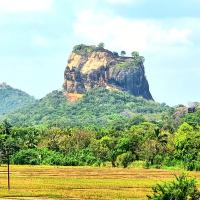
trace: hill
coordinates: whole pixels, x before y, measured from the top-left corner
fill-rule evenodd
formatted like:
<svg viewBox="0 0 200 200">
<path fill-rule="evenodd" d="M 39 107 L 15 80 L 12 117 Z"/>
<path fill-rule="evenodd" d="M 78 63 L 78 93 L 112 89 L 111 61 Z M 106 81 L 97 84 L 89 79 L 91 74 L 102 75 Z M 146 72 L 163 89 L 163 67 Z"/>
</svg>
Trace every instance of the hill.
<svg viewBox="0 0 200 200">
<path fill-rule="evenodd" d="M 25 125 L 24 122 L 28 125 L 44 124 L 52 126 L 73 127 L 103 126 L 107 126 L 118 121 L 125 122 L 130 119 L 141 114 L 145 117 L 152 120 L 158 120 L 162 113 L 168 112 L 171 108 L 164 104 L 160 104 L 153 101 L 148 101 L 141 97 L 136 97 L 126 92 L 116 91 L 111 91 L 104 88 L 99 88 L 97 89 L 91 90 L 84 94 L 83 97 L 74 103 L 69 102 L 64 95 L 62 91 L 54 91 L 34 104 L 27 107 L 18 111 L 7 116 L 13 124 L 21 125 Z"/>
<path fill-rule="evenodd" d="M 22 91 L 17 89 L 15 89 L 5 83 L 1 83 L 3 84 L 0 84 L 0 114 L 4 114 L 15 111 L 22 108 L 35 102 L 35 98 Z"/>
</svg>

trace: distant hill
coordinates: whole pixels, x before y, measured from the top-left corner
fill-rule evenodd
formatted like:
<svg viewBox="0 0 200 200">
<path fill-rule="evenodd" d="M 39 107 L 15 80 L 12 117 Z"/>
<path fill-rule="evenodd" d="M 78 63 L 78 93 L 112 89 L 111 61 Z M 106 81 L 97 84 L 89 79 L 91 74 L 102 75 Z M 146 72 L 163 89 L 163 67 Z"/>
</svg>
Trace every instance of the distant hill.
<svg viewBox="0 0 200 200">
<path fill-rule="evenodd" d="M 13 124 L 24 125 L 24 124 L 29 125 L 44 124 L 52 126 L 56 125 L 66 127 L 75 127 L 79 126 L 83 127 L 94 126 L 99 126 L 103 127 L 113 123 L 117 121 L 124 121 L 128 120 L 137 115 L 141 115 L 148 118 L 152 120 L 159 117 L 162 113 L 168 112 L 171 108 L 164 104 L 160 104 L 153 101 L 148 101 L 141 97 L 136 97 L 125 92 L 117 91 L 111 91 L 104 88 L 100 88 L 91 90 L 84 94 L 82 98 L 77 101 L 73 103 L 67 100 L 62 91 L 54 91 L 34 104 L 23 109 L 19 111 L 8 115 L 9 118 Z"/>
<path fill-rule="evenodd" d="M 4 114 L 12 112 L 22 108 L 35 102 L 35 98 L 22 91 L 17 89 L 15 89 L 5 83 L 1 83 L 0 86 L 0 114 Z"/>
</svg>

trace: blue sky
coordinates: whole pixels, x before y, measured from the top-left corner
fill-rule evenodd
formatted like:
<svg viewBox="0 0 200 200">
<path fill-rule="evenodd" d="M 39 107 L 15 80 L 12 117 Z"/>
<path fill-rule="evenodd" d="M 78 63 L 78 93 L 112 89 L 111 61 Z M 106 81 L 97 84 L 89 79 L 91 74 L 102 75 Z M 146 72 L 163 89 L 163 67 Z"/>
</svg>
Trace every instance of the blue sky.
<svg viewBox="0 0 200 200">
<path fill-rule="evenodd" d="M 141 55 L 145 56 L 145 65 L 146 73 L 150 86 L 151 92 L 155 100 L 159 102 L 165 102 L 171 105 L 182 103 L 186 104 L 193 101 L 200 101 L 200 94 L 197 89 L 200 84 L 200 66 L 199 62 L 200 50 L 200 0 L 129 0 L 73 0 L 0 0 L 0 82 L 6 82 L 14 87 L 19 88 L 38 98 L 42 97 L 52 90 L 61 88 L 63 81 L 63 74 L 70 52 L 74 45 L 81 43 L 92 44 L 97 44 L 103 41 L 108 49 L 115 51 L 125 50 L 128 54 L 133 50 L 139 51 Z"/>
</svg>

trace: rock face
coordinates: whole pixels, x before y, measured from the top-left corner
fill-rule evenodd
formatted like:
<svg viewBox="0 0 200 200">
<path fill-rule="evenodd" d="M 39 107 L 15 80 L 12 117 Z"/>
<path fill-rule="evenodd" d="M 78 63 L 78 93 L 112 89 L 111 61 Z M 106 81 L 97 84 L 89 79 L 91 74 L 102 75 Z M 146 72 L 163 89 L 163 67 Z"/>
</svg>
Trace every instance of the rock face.
<svg viewBox="0 0 200 200">
<path fill-rule="evenodd" d="M 145 74 L 143 62 L 143 57 L 139 56 L 135 57 L 130 57 L 120 56 L 116 53 L 107 50 L 101 47 L 101 48 L 93 46 L 78 45 L 74 47 L 74 48 L 69 58 L 67 66 L 65 70 L 64 77 L 64 90 L 68 93 L 73 93 L 82 94 L 89 90 L 93 88 L 101 87 L 105 87 L 110 89 L 126 91 L 133 95 L 137 96 L 141 96 L 146 99 L 153 100 L 152 96 L 149 90 L 149 86 Z"/>
</svg>

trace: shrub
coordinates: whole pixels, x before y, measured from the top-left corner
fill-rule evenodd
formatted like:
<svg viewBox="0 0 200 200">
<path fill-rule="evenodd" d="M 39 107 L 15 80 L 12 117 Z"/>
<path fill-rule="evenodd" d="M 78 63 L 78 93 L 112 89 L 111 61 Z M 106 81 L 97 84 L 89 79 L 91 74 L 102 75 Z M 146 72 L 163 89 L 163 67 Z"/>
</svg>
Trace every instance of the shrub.
<svg viewBox="0 0 200 200">
<path fill-rule="evenodd" d="M 64 165 L 65 161 L 65 158 L 63 154 L 53 151 L 51 151 L 45 148 L 46 149 L 41 149 L 40 151 L 42 159 L 42 164 L 49 165 Z"/>
<path fill-rule="evenodd" d="M 25 150 L 21 150 L 12 156 L 12 160 L 13 164 L 20 164 L 24 165 L 22 164 L 38 165 L 41 163 L 41 156 L 39 152 L 35 149 L 27 149 Z"/>
<path fill-rule="evenodd" d="M 189 200 L 187 199 L 194 200 L 199 200 L 200 198 L 200 193 L 197 188 L 196 184 L 196 180 L 192 178 L 188 178 L 187 176 L 183 174 L 184 175 L 178 176 L 180 177 L 176 176 L 176 180 L 162 185 L 158 184 L 154 187 L 152 188 L 153 192 L 153 194 L 154 195 L 150 196 L 147 195 L 148 199 L 157 200 Z"/>
<path fill-rule="evenodd" d="M 196 171 L 200 171 L 200 161 L 193 161 L 185 163 L 184 164 L 184 168 L 185 166 L 186 170 L 191 171 L 195 170 Z"/>
<path fill-rule="evenodd" d="M 154 159 L 155 167 L 159 169 L 160 168 L 161 168 L 163 160 L 163 157 L 160 155 L 156 155 Z"/>
<path fill-rule="evenodd" d="M 74 46 L 73 51 L 73 52 L 84 56 L 85 55 L 87 55 L 94 51 L 96 48 L 95 46 L 89 46 L 82 44 Z"/>
<path fill-rule="evenodd" d="M 119 166 L 123 166 L 125 169 L 134 159 L 133 158 L 133 154 L 131 152 L 128 152 L 124 153 L 118 156 L 116 160 L 116 165 Z"/>
<path fill-rule="evenodd" d="M 65 157 L 65 161 L 64 165 L 67 166 L 81 166 L 82 165 L 77 158 L 72 155 L 69 155 Z"/>
<path fill-rule="evenodd" d="M 102 42 L 101 41 L 98 45 L 98 47 L 103 49 L 105 46 L 106 45 Z"/>
<path fill-rule="evenodd" d="M 47 165 L 64 165 L 65 163 L 65 158 L 63 154 L 53 151 L 47 150 L 49 149 L 43 148 L 45 149 L 29 149 L 21 150 L 12 156 L 12 163 L 14 164 L 18 164 L 25 165 L 23 164 L 36 165 L 44 164 Z"/>
</svg>

